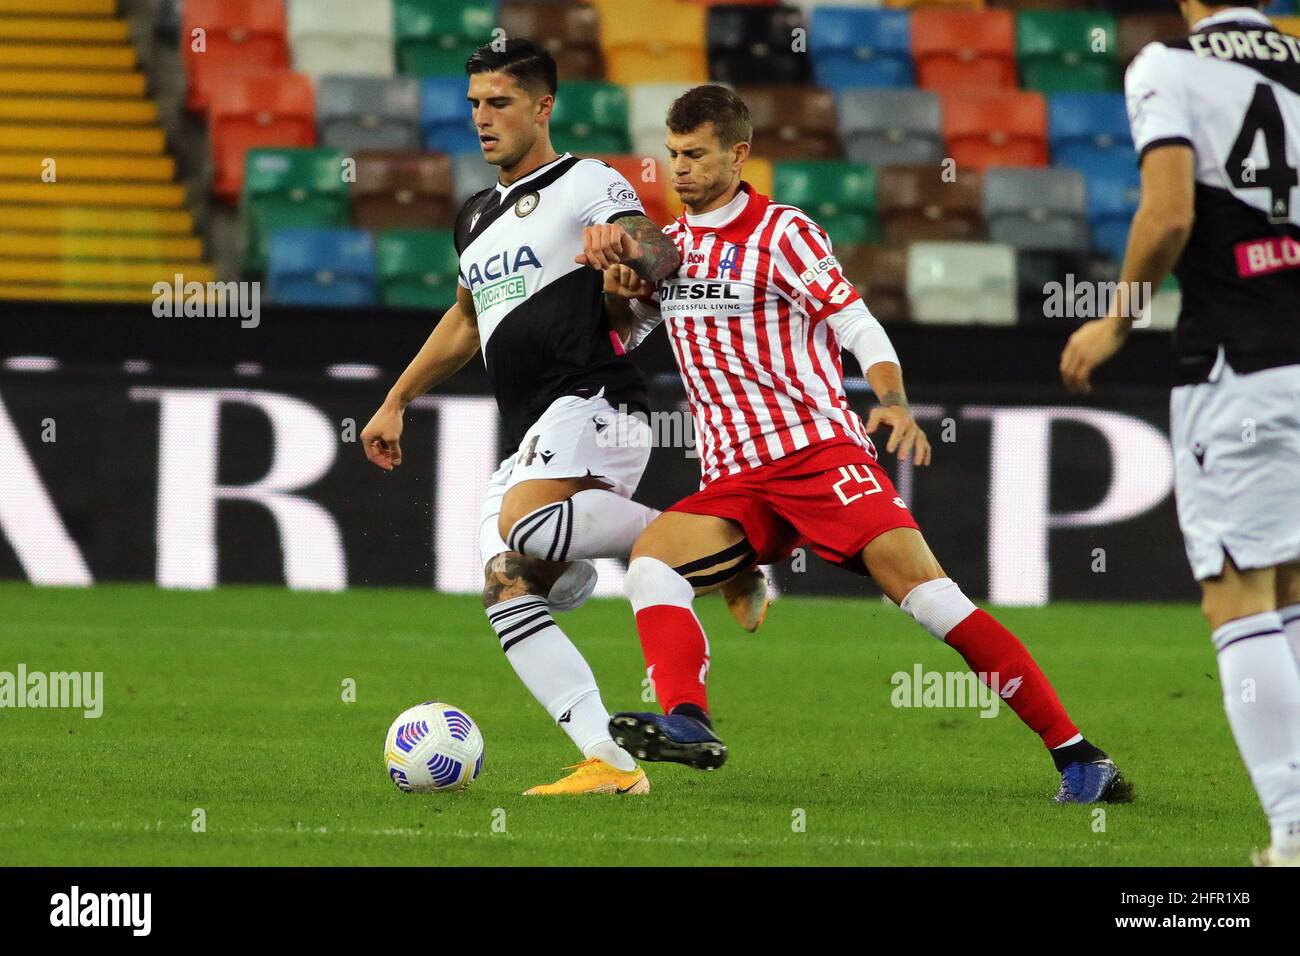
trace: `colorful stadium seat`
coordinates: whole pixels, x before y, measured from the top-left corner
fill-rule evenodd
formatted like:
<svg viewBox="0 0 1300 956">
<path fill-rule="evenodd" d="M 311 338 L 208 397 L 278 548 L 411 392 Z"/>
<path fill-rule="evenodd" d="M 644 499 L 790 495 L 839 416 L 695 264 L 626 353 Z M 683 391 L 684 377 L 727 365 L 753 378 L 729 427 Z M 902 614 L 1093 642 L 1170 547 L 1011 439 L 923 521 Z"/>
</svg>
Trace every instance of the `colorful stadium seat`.
<svg viewBox="0 0 1300 956">
<path fill-rule="evenodd" d="M 310 226 L 349 226 L 348 181 L 342 152 L 329 149 L 255 149 L 248 152 L 242 201 L 240 210 L 244 225 L 244 269 L 251 274 L 260 274 L 265 270 L 268 236 L 277 229 Z"/>
<path fill-rule="evenodd" d="M 233 64 L 262 67 L 271 70 L 287 70 L 289 63 L 286 15 L 283 0 L 188 0 L 183 9 L 180 47 L 187 80 L 186 107 L 192 111 L 206 111 L 208 103 L 206 80 L 211 71 L 219 71 Z M 202 29 L 201 41 L 194 33 Z"/>
<path fill-rule="evenodd" d="M 945 175 L 944 166 L 937 164 L 883 166 L 877 169 L 877 206 L 885 238 L 890 242 L 978 240 L 987 237 L 982 212 L 983 193 L 981 173 L 969 171 L 960 176 Z"/>
<path fill-rule="evenodd" d="M 1094 171 L 1114 168 L 1120 166 L 1136 168 L 1136 156 L 1132 142 L 1124 96 L 1120 93 L 1084 93 L 1054 93 L 1049 99 L 1049 138 L 1053 165 L 1073 167 L 1089 175 Z"/>
<path fill-rule="evenodd" d="M 650 84 L 635 84 L 626 88 L 629 102 L 629 119 L 634 151 L 640 155 L 666 159 L 665 140 L 666 132 L 665 121 L 668 110 L 674 100 L 694 84 L 676 83 L 654 83 Z"/>
<path fill-rule="evenodd" d="M 1015 19 L 1009 11 L 980 11 L 956 9 L 926 8 L 912 12 L 912 52 L 916 65 L 917 86 L 928 89 L 1012 89 L 1016 88 Z"/>
<path fill-rule="evenodd" d="M 880 228 L 876 213 L 875 174 L 871 167 L 849 161 L 819 160 L 774 162 L 774 200 L 800 207 L 827 232 L 836 247 L 880 242 Z"/>
<path fill-rule="evenodd" d="M 377 234 L 375 245 L 375 256 L 380 298 L 385 306 L 396 308 L 446 311 L 456 300 L 459 263 L 451 230 L 390 230 Z"/>
<path fill-rule="evenodd" d="M 1140 199 L 1140 174 L 1134 163 L 1107 169 L 1096 169 L 1090 172 L 1087 179 L 1087 211 L 1092 247 L 1104 253 L 1116 262 L 1122 261 L 1125 252 L 1130 225 Z"/>
<path fill-rule="evenodd" d="M 1116 19 L 1109 14 L 1087 11 L 1026 11 L 1017 14 L 1017 55 L 1023 88 L 1044 92 L 1079 90 L 1106 91 L 1121 89 Z"/>
<path fill-rule="evenodd" d="M 498 23 L 508 36 L 527 36 L 544 44 L 556 61 L 560 81 L 579 79 L 601 80 L 606 78 L 604 60 L 600 45 L 600 19 L 595 8 L 575 0 L 551 3 L 503 2 L 498 10 Z"/>
<path fill-rule="evenodd" d="M 837 98 L 840 135 L 846 156 L 856 162 L 873 165 L 938 162 L 944 155 L 943 135 L 943 113 L 938 95 L 929 90 L 841 90 Z"/>
<path fill-rule="evenodd" d="M 796 8 L 787 6 L 730 6 L 709 8 L 707 19 L 707 45 L 710 79 L 737 86 L 764 83 L 808 83 L 810 76 L 808 54 L 794 51 L 793 30 L 804 28 L 802 13 Z"/>
<path fill-rule="evenodd" d="M 834 97 L 831 91 L 813 87 L 772 85 L 739 88 L 736 92 L 748 106 L 754 131 L 752 145 L 753 152 L 773 160 L 838 158 L 842 155 Z"/>
<path fill-rule="evenodd" d="M 392 152 L 357 153 L 356 160 L 356 182 L 352 190 L 353 221 L 357 226 L 371 230 L 425 228 L 451 228 L 458 208 L 454 203 L 451 158 L 445 154 L 427 154 Z"/>
<path fill-rule="evenodd" d="M 1060 168 L 1029 168 L 999 167 L 986 170 L 984 177 L 984 213 L 992 241 L 1009 244 L 1018 250 L 1050 252 L 1086 252 L 1088 248 L 1087 193 L 1084 176 L 1076 170 Z"/>
<path fill-rule="evenodd" d="M 888 323 L 909 321 L 910 315 L 907 294 L 907 246 L 902 244 L 883 244 L 879 245 L 859 245 L 837 253 L 844 275 L 854 284 L 870 311 L 879 321 Z"/>
<path fill-rule="evenodd" d="M 294 70 L 316 77 L 329 73 L 391 76 L 394 72 L 394 16 L 392 0 L 368 0 L 363 4 L 350 0 L 293 0 L 289 6 L 288 23 Z"/>
<path fill-rule="evenodd" d="M 1012 325 L 1017 319 L 1016 256 L 1011 246 L 995 243 L 963 242 L 920 242 L 910 245 L 908 252 L 908 300 L 914 321 L 937 324 L 983 324 Z"/>
<path fill-rule="evenodd" d="M 1286 16 L 1277 16 L 1271 17 L 1276 28 L 1283 33 L 1293 36 L 1300 36 L 1300 16 L 1292 15 Z"/>
<path fill-rule="evenodd" d="M 335 147 L 350 153 L 365 150 L 417 150 L 421 142 L 420 87 L 415 79 L 409 77 L 331 76 L 322 77 L 318 84 L 316 101 L 319 141 L 323 146 Z"/>
<path fill-rule="evenodd" d="M 453 157 L 453 171 L 454 201 L 457 211 L 472 196 L 498 182 L 498 168 L 485 162 L 480 153 L 459 153 Z"/>
<path fill-rule="evenodd" d="M 368 231 L 349 229 L 279 229 L 271 234 L 268 270 L 269 299 L 276 304 L 319 307 L 362 307 L 377 302 L 373 238 Z"/>
<path fill-rule="evenodd" d="M 475 49 L 491 40 L 496 21 L 495 3 L 491 0 L 395 0 L 395 24 L 397 54 L 400 72 L 421 77 L 439 75 L 464 77 L 465 62 Z"/>
<path fill-rule="evenodd" d="M 677 0 L 658 0 L 654 3 L 646 3 L 642 0 L 604 0 L 601 4 L 600 35 L 608 80 L 621 84 L 640 82 L 679 82 L 692 84 L 706 82 L 709 77 L 705 46 L 705 11 L 702 7 Z"/>
<path fill-rule="evenodd" d="M 273 73 L 224 74 L 212 77 L 208 88 L 210 96 L 210 136 L 214 175 L 212 188 L 215 195 L 231 203 L 240 195 L 246 155 L 250 149 L 261 147 L 306 147 L 315 145 L 314 97 L 310 79 L 302 74 L 281 72 Z"/>
<path fill-rule="evenodd" d="M 551 116 L 551 134 L 554 147 L 560 152 L 569 151 L 584 155 L 595 153 L 627 153 L 631 151 L 628 129 L 628 99 L 622 87 L 614 84 L 594 81 L 575 81 L 566 84 L 559 92 Z"/>
<path fill-rule="evenodd" d="M 451 153 L 474 152 L 481 153 L 481 147 L 471 116 L 470 107 L 466 100 L 467 80 L 462 76 L 426 77 L 421 84 L 421 131 L 424 147 L 427 151 Z"/>
<path fill-rule="evenodd" d="M 993 165 L 1047 165 L 1047 137 L 1046 104 L 1041 94 L 1032 92 L 990 91 L 982 92 L 943 93 L 943 134 L 949 156 L 962 168 L 982 169 Z"/>
<path fill-rule="evenodd" d="M 820 86 L 836 89 L 855 87 L 909 87 L 914 85 L 910 19 L 906 12 L 845 7 L 818 7 L 812 11 L 809 28 L 809 48 L 815 80 Z"/>
</svg>

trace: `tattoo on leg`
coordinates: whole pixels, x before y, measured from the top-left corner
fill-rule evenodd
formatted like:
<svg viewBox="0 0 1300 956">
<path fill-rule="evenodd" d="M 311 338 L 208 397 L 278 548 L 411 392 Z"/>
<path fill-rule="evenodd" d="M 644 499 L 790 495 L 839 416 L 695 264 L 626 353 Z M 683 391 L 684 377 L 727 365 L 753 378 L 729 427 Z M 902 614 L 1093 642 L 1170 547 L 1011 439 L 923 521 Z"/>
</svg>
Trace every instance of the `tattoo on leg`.
<svg viewBox="0 0 1300 956">
<path fill-rule="evenodd" d="M 505 552 L 494 557 L 485 568 L 485 582 L 483 592 L 484 607 L 489 608 L 504 601 L 530 594 L 546 596 L 557 575 L 541 562 L 514 552 Z"/>
</svg>

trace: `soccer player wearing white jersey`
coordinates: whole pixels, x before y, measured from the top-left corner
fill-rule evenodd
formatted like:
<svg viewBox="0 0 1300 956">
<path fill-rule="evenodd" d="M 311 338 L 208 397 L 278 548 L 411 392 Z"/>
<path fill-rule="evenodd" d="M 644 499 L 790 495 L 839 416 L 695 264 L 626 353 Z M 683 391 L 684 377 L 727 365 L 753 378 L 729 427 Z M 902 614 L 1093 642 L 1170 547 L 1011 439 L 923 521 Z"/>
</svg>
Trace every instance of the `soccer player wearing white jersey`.
<svg viewBox="0 0 1300 956">
<path fill-rule="evenodd" d="M 1174 337 L 1177 368 L 1170 409 L 1177 508 L 1190 565 L 1202 588 L 1204 613 L 1213 633 L 1227 719 L 1270 824 L 1272 846 L 1254 856 L 1260 865 L 1300 865 L 1300 175 L 1300 39 L 1279 33 L 1259 10 L 1249 5 L 1221 6 L 1185 0 L 1179 6 L 1193 32 L 1181 41 L 1148 44 L 1135 58 L 1126 75 L 1126 96 L 1134 143 L 1140 155 L 1141 200 L 1132 225 L 1120 281 L 1158 286 L 1173 268 L 1181 283 L 1182 305 Z M 1123 347 L 1134 317 L 1117 308 L 1107 317 L 1084 324 L 1071 336 L 1061 359 L 1062 376 L 1072 391 L 1089 392 L 1091 373 Z"/>
<path fill-rule="evenodd" d="M 599 439 L 605 427 L 635 437 L 648 427 L 628 411 L 645 411 L 644 380 L 617 344 L 603 310 L 600 271 L 606 246 L 647 280 L 658 281 L 676 269 L 680 257 L 672 244 L 644 214 L 635 191 L 615 170 L 600 161 L 555 154 L 548 126 L 557 90 L 556 64 L 543 46 L 513 37 L 497 49 L 484 45 L 467 62 L 469 102 L 485 160 L 500 169 L 498 183 L 468 199 L 457 218 L 455 238 L 461 266 L 456 305 L 449 309 L 361 434 L 369 460 L 388 471 L 401 463 L 402 412 L 411 401 L 462 368 L 480 349 L 497 399 L 504 443 L 513 450 L 491 478 L 482 510 L 480 548 L 485 571 L 484 606 L 508 661 L 533 695 L 588 759 L 557 783 L 532 788 L 529 794 L 644 793 L 650 788 L 644 773 L 609 737 L 608 717 L 590 666 L 551 616 L 581 604 L 596 584 L 592 557 L 627 558 L 636 536 L 658 512 L 630 500 L 649 458 L 649 441 L 613 445 Z"/>
<path fill-rule="evenodd" d="M 625 581 L 651 678 L 664 713 L 619 713 L 610 724 L 615 739 L 646 759 L 675 761 L 706 769 L 722 765 L 727 751 L 711 729 L 705 686 L 709 657 L 707 638 L 693 610 L 693 597 L 746 568 L 783 560 L 804 539 L 824 559 L 859 574 L 869 573 L 888 596 L 938 639 L 957 651 L 1043 741 L 1061 774 L 1058 803 L 1126 799 L 1131 792 L 1106 754 L 1084 739 L 1024 645 L 994 618 L 976 607 L 944 573 L 879 461 L 870 436 L 883 426 L 892 430 L 887 449 L 924 466 L 930 459 L 930 445 L 909 410 L 897 355 L 884 331 L 841 271 L 826 233 L 798 208 L 774 202 L 740 179 L 753 129 L 742 99 L 723 87 L 708 84 L 685 92 L 669 109 L 667 144 L 673 183 L 687 212 L 665 230 L 682 254 L 682 267 L 656 287 L 627 290 L 654 293 L 655 302 L 633 299 L 632 345 L 660 321 L 667 327 L 701 439 L 702 488 L 655 519 L 637 541 Z M 840 346 L 853 352 L 880 402 L 864 423 L 850 407 L 844 393 Z"/>
</svg>

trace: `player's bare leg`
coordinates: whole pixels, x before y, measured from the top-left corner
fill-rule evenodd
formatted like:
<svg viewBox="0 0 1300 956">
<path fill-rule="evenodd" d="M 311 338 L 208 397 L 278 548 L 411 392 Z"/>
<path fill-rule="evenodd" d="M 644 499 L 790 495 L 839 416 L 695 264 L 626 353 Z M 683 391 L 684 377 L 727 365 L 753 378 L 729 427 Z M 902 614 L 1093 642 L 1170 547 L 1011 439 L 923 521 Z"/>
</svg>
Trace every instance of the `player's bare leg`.
<svg viewBox="0 0 1300 956">
<path fill-rule="evenodd" d="M 1294 597 L 1296 566 L 1241 570 L 1225 554 L 1222 574 L 1202 581 L 1202 609 L 1212 629 L 1227 717 L 1239 750 L 1270 823 L 1272 846 L 1254 856 L 1257 865 L 1300 865 L 1300 670 L 1279 609 L 1280 601 Z M 1292 613 L 1300 611 L 1293 603 L 1287 607 Z"/>
<path fill-rule="evenodd" d="M 553 620 L 547 597 L 567 567 L 561 563 L 541 561 L 511 551 L 494 556 L 485 567 L 484 607 L 509 662 L 527 688 L 587 758 L 570 775 L 553 784 L 531 789 L 530 795 L 593 793 L 647 793 L 649 781 L 628 754 L 614 743 L 608 732 L 609 715 L 603 704 L 594 676 L 583 656 Z"/>
<path fill-rule="evenodd" d="M 978 676 L 986 682 L 1045 743 L 1063 780 L 1056 798 L 1059 803 L 1131 800 L 1131 790 L 1105 753 L 1087 741 L 1072 722 L 1051 685 L 1024 645 L 994 617 L 976 607 L 961 591 L 957 584 L 946 576 L 918 529 L 898 527 L 876 536 L 860 554 L 865 567 L 884 593 L 935 637 L 954 648 Z"/>
</svg>

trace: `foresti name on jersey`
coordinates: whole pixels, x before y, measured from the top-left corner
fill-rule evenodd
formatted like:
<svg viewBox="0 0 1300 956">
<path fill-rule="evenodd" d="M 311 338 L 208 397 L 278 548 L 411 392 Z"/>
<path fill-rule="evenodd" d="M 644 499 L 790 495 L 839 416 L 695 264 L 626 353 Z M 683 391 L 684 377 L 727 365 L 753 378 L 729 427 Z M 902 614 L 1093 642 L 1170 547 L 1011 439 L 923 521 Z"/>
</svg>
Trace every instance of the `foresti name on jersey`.
<svg viewBox="0 0 1300 956">
<path fill-rule="evenodd" d="M 542 264 L 530 246 L 524 245 L 514 249 L 502 250 L 486 258 L 482 263 L 473 262 L 464 276 L 474 299 L 476 312 L 481 315 L 494 307 L 509 301 L 526 299 L 528 295 L 528 284 L 524 270 L 530 267 L 540 272 Z"/>
<path fill-rule="evenodd" d="M 1300 38 L 1275 31 L 1260 29 L 1230 30 L 1206 34 L 1191 34 L 1188 39 L 1194 52 L 1201 57 L 1213 57 L 1226 60 L 1245 59 L 1300 62 Z"/>
</svg>

